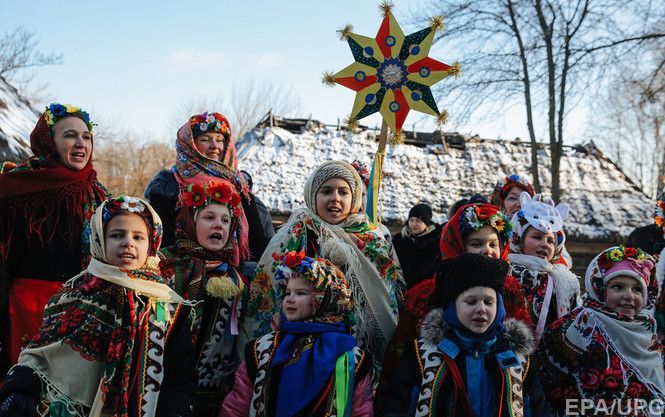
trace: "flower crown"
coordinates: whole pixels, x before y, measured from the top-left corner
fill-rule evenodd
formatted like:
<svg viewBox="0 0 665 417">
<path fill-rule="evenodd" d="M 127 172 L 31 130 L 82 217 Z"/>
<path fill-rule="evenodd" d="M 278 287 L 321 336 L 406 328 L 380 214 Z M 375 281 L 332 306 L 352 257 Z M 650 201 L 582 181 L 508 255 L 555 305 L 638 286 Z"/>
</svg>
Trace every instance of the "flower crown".
<svg viewBox="0 0 665 417">
<path fill-rule="evenodd" d="M 509 184 L 517 183 L 526 187 L 530 185 L 529 181 L 525 178 L 517 174 L 512 174 L 510 175 L 505 177 L 497 182 L 497 186 L 501 187 L 502 188 Z"/>
<path fill-rule="evenodd" d="M 314 259 L 306 256 L 305 251 L 290 251 L 282 257 L 275 253 L 273 256 L 277 261 L 282 261 L 276 270 L 276 279 L 281 280 L 288 279 L 296 275 L 301 276 L 307 281 L 316 284 L 311 280 L 315 268 L 317 265 Z"/>
<path fill-rule="evenodd" d="M 148 213 L 144 204 L 137 198 L 126 196 L 120 196 L 114 199 L 110 199 L 104 206 L 102 213 L 102 219 L 104 223 L 108 222 L 118 211 L 122 210 L 141 215 Z"/>
<path fill-rule="evenodd" d="M 50 130 L 56 122 L 62 118 L 71 116 L 80 118 L 86 125 L 89 131 L 91 133 L 95 124 L 91 122 L 89 114 L 85 111 L 78 107 L 66 104 L 52 103 L 45 109 L 44 118 Z"/>
<path fill-rule="evenodd" d="M 665 192 L 663 192 L 658 199 L 657 204 L 653 216 L 655 224 L 659 227 L 663 227 L 665 223 Z"/>
<path fill-rule="evenodd" d="M 638 248 L 620 246 L 609 249 L 603 252 L 598 259 L 598 266 L 602 273 L 613 266 L 613 264 L 620 262 L 627 259 L 635 259 L 641 261 L 647 260 L 650 257 L 647 253 Z"/>
<path fill-rule="evenodd" d="M 190 184 L 183 196 L 183 204 L 186 206 L 197 208 L 210 204 L 217 204 L 228 205 L 232 212 L 237 209 L 241 202 L 240 197 L 233 185 L 226 181 L 212 181 L 206 185 L 196 184 Z"/>
<path fill-rule="evenodd" d="M 205 112 L 205 113 L 193 116 L 190 119 L 190 125 L 194 138 L 208 132 L 218 132 L 224 135 L 230 135 L 231 132 L 228 121 L 222 114 L 215 112 L 209 113 Z"/>
<path fill-rule="evenodd" d="M 481 206 L 475 205 L 466 208 L 463 213 L 460 219 L 460 232 L 463 234 L 472 231 L 476 231 L 485 226 L 489 225 L 497 231 L 500 240 L 505 242 L 509 241 L 513 231 L 513 226 L 506 214 L 499 210 L 498 207 L 493 207 L 486 205 Z"/>
</svg>

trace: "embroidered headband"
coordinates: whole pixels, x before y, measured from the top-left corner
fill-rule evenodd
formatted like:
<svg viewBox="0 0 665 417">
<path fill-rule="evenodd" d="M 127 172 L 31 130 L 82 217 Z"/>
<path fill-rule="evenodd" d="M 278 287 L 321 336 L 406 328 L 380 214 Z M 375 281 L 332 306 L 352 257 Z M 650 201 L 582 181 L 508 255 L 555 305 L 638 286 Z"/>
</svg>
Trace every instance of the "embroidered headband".
<svg viewBox="0 0 665 417">
<path fill-rule="evenodd" d="M 226 181 L 211 181 L 204 185 L 195 183 L 188 185 L 187 189 L 182 196 L 182 202 L 184 206 L 192 207 L 196 209 L 200 209 L 209 204 L 218 204 L 228 206 L 231 211 L 236 212 L 241 203 L 241 199 L 234 186 L 230 183 Z"/>
<path fill-rule="evenodd" d="M 460 218 L 460 231 L 463 235 L 468 232 L 476 231 L 487 225 L 491 226 L 497 233 L 500 241 L 508 243 L 513 232 L 513 227 L 506 214 L 499 210 L 497 206 L 484 204 L 482 205 L 473 205 L 466 208 Z"/>
</svg>

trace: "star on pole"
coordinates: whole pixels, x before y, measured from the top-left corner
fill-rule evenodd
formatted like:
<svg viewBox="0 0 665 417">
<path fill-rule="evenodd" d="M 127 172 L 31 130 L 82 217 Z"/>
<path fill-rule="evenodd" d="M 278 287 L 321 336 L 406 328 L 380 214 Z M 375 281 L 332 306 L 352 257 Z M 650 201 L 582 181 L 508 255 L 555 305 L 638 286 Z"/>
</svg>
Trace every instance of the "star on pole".
<svg viewBox="0 0 665 417">
<path fill-rule="evenodd" d="M 438 16 L 431 18 L 429 27 L 405 36 L 402 30 L 391 11 L 392 5 L 384 2 L 381 6 L 384 17 L 376 36 L 373 38 L 353 33 L 350 24 L 339 31 L 342 38 L 347 40 L 354 58 L 355 62 L 336 73 L 324 75 L 324 82 L 331 85 L 337 83 L 357 92 L 349 120 L 349 125 L 353 125 L 359 120 L 372 114 L 379 112 L 395 136 L 400 137 L 405 119 L 411 109 L 436 116 L 439 122 L 445 123 L 448 112 L 439 110 L 430 87 L 446 77 L 460 75 L 460 65 L 456 62 L 449 66 L 428 56 L 436 31 L 443 28 L 442 18 Z"/>
</svg>

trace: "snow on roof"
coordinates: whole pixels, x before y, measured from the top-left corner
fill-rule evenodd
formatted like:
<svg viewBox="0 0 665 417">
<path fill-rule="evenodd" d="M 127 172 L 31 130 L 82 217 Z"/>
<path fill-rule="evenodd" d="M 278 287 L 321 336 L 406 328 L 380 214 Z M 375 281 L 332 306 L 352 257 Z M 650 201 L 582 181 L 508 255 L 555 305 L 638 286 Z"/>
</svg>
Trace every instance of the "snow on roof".
<svg viewBox="0 0 665 417">
<path fill-rule="evenodd" d="M 29 136 L 36 123 L 39 116 L 39 112 L 32 108 L 28 101 L 23 99 L 15 88 L 8 83 L 4 78 L 0 77 L 0 162 L 5 161 L 19 161 L 28 157 L 32 154 L 29 144 Z"/>
<path fill-rule="evenodd" d="M 530 146 L 523 142 L 471 138 L 466 141 L 464 149 L 449 148 L 444 154 L 442 145 L 432 145 L 421 147 L 411 145 L 389 146 L 384 164 L 384 174 L 380 197 L 384 219 L 390 221 L 405 221 L 411 207 L 418 202 L 427 201 L 438 215 L 435 219 L 443 221 L 448 208 L 458 200 L 477 192 L 489 196 L 494 185 L 501 176 L 516 172 L 527 175 L 530 163 Z M 368 131 L 354 134 L 327 129 L 295 134 L 278 127 L 256 128 L 244 136 L 237 144 L 241 168 L 246 169 L 253 176 L 254 192 L 276 214 L 288 214 L 295 208 L 304 206 L 303 189 L 306 178 L 318 165 L 328 160 L 361 161 L 370 164 L 377 148 L 376 134 Z M 598 152 L 586 152 L 579 148 L 566 148 L 561 163 L 561 178 L 563 201 L 570 205 L 570 216 L 566 221 L 566 232 L 571 239 L 601 241 L 620 240 L 636 227 L 650 222 L 650 216 L 654 203 L 618 169 L 614 163 Z M 539 149 L 541 180 L 546 189 L 551 183 L 549 168 L 549 155 L 547 149 Z"/>
</svg>

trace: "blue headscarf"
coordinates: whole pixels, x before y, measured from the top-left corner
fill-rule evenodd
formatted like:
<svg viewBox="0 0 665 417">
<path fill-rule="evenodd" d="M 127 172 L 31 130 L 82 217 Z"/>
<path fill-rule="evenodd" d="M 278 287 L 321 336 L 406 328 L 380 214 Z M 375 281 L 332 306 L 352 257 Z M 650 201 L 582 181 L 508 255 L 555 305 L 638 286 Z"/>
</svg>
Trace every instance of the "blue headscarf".
<svg viewBox="0 0 665 417">
<path fill-rule="evenodd" d="M 285 363 L 281 374 L 275 417 L 289 417 L 294 415 L 311 403 L 324 387 L 331 377 L 335 368 L 337 359 L 343 354 L 353 349 L 357 345 L 354 337 L 348 334 L 346 327 L 343 322 L 339 322 L 327 324 L 322 323 L 297 321 L 289 322 L 283 315 L 280 330 L 285 336 L 279 344 L 272 361 L 271 367 Z M 304 347 L 295 361 L 289 362 L 294 356 L 294 344 L 300 337 L 313 334 L 317 335 L 313 344 Z"/>
</svg>

